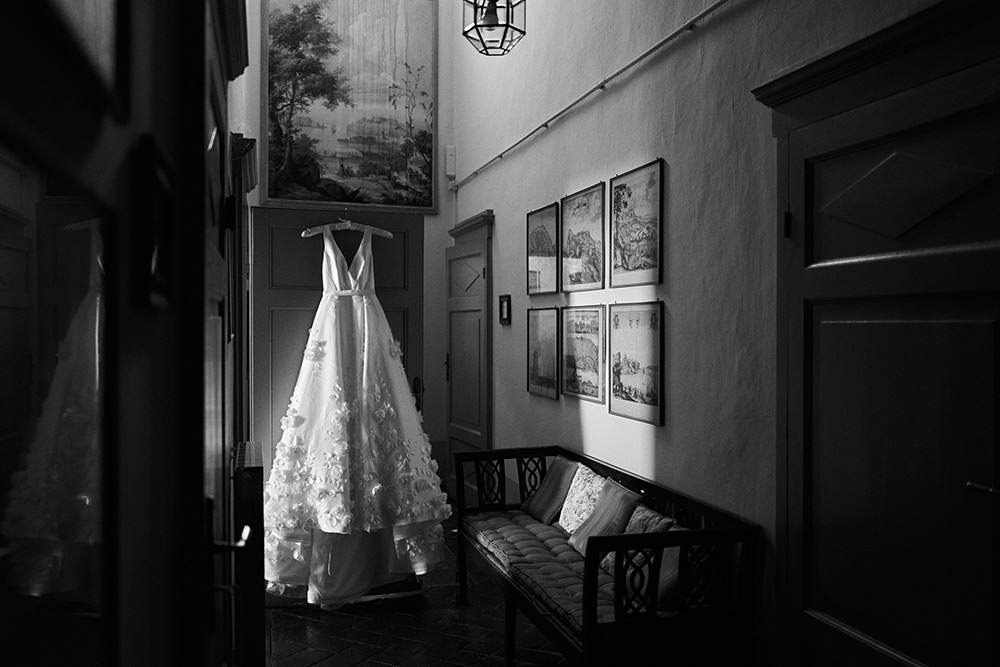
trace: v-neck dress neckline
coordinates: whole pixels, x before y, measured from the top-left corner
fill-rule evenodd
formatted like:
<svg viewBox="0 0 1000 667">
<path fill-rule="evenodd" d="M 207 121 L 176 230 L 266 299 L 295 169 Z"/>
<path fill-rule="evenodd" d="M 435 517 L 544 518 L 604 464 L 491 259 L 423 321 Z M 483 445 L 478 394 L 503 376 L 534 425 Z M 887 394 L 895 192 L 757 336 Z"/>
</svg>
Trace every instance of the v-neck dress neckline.
<svg viewBox="0 0 1000 667">
<path fill-rule="evenodd" d="M 329 272 L 330 284 L 324 284 L 324 291 L 345 291 L 365 289 L 370 288 L 365 275 L 365 269 L 368 264 L 371 238 L 371 229 L 365 228 L 363 236 L 354 256 L 349 264 L 344 254 L 329 228 L 323 231 L 330 245 L 333 259 L 333 266 Z"/>
</svg>

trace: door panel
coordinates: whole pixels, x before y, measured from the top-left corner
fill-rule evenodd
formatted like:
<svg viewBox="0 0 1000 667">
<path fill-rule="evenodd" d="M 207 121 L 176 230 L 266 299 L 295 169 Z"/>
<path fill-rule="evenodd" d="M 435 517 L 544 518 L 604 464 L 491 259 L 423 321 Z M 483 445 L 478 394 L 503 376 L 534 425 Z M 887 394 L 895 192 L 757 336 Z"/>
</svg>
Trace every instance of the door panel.
<svg viewBox="0 0 1000 667">
<path fill-rule="evenodd" d="M 491 417 L 492 405 L 490 331 L 490 228 L 488 224 L 473 230 L 472 238 L 465 238 L 446 251 L 448 290 L 448 400 L 448 431 L 449 453 L 444 480 L 449 493 L 455 494 L 467 482 L 455 479 L 452 461 L 454 453 L 492 448 Z"/>
<path fill-rule="evenodd" d="M 450 425 L 465 430 L 468 437 L 477 437 L 484 428 L 481 407 L 481 372 L 484 360 L 482 314 L 480 310 L 449 312 L 449 338 L 451 342 L 449 356 L 452 389 L 449 393 L 449 405 Z"/>
<path fill-rule="evenodd" d="M 998 28 L 995 11 L 970 21 L 945 3 L 875 37 L 811 64 L 755 92 L 766 104 L 773 102 L 779 146 L 780 230 L 778 241 L 778 414 L 787 418 L 778 428 L 778 579 L 789 665 L 923 665 L 929 667 L 975 666 L 1000 663 L 1000 528 L 996 495 L 969 488 L 969 483 L 996 490 L 1000 472 L 1000 326 L 1000 88 L 1000 48 L 989 35 Z M 988 56 L 976 65 L 960 58 L 954 47 L 964 30 Z M 881 90 L 873 82 L 899 81 L 900 71 L 911 71 L 910 85 Z M 913 64 L 934 62 L 934 73 Z"/>
<path fill-rule="evenodd" d="M 267 208 L 254 208 L 252 212 L 251 308 L 252 392 L 253 438 L 261 442 L 264 480 L 268 478 L 274 445 L 280 438 L 280 420 L 286 410 L 301 365 L 302 355 L 322 289 L 323 236 L 318 235 L 303 239 L 300 232 L 307 227 L 333 222 L 340 217 L 386 229 L 393 233 L 393 239 L 373 235 L 372 248 L 377 295 L 393 333 L 403 352 L 403 362 L 410 384 L 422 375 L 423 231 L 423 219 L 420 215 L 365 212 L 332 213 L 320 211 Z M 333 235 L 348 262 L 352 260 L 363 236 L 359 232 L 337 231 Z"/>
<path fill-rule="evenodd" d="M 990 530 L 994 511 L 989 501 L 969 493 L 965 483 L 995 468 L 997 326 L 1000 304 L 974 301 L 960 306 L 949 301 L 889 302 L 814 305 L 810 345 L 812 388 L 810 428 L 806 441 L 808 501 L 805 511 L 805 608 L 876 638 L 892 638 L 891 645 L 928 664 L 975 664 L 974 657 L 989 654 L 993 595 L 988 585 L 998 556 Z"/>
<path fill-rule="evenodd" d="M 792 134 L 792 217 L 805 221 L 792 261 L 801 268 L 791 274 L 789 335 L 791 354 L 789 388 L 803 393 L 789 401 L 790 520 L 790 586 L 801 614 L 802 664 L 841 664 L 852 655 L 863 661 L 936 665 L 974 665 L 997 652 L 996 509 L 994 502 L 968 492 L 965 482 L 976 479 L 990 487 L 997 481 L 997 322 L 1000 312 L 996 275 L 998 229 L 994 213 L 1000 198 L 1000 117 L 995 106 L 909 127 L 891 127 L 891 141 L 865 134 L 886 131 L 895 101 L 889 100 Z"/>
<path fill-rule="evenodd" d="M 811 239 L 807 263 L 812 264 L 854 258 L 1000 240 L 1000 227 L 989 213 L 1000 209 L 1000 153 L 1000 110 L 990 109 L 973 117 L 961 119 L 823 160 L 812 164 Z M 814 155 L 823 145 L 808 148 Z"/>
</svg>

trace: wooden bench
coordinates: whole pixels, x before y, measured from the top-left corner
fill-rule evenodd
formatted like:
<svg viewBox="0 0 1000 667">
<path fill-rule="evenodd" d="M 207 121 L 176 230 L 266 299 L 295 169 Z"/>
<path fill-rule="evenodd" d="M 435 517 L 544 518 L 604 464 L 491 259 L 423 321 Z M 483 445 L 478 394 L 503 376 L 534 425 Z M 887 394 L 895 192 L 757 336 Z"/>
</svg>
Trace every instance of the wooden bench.
<svg viewBox="0 0 1000 667">
<path fill-rule="evenodd" d="M 454 458 L 459 491 L 456 503 L 458 534 L 456 572 L 459 604 L 467 604 L 467 558 L 469 554 L 500 584 L 505 598 L 504 645 L 507 666 L 514 666 L 516 613 L 519 609 L 566 655 L 589 665 L 605 665 L 630 657 L 659 659 L 655 664 L 740 664 L 750 652 L 755 548 L 759 527 L 736 516 L 582 454 L 554 446 L 457 453 Z M 567 544 L 570 534 L 555 522 L 543 523 L 524 511 L 522 505 L 540 485 L 556 456 L 577 463 L 641 496 L 639 503 L 677 522 L 669 531 L 595 535 L 586 540 L 583 554 Z M 474 503 L 467 505 L 464 482 L 475 484 Z M 612 560 L 601 560 L 613 551 Z M 660 590 L 670 580 L 669 590 Z"/>
</svg>

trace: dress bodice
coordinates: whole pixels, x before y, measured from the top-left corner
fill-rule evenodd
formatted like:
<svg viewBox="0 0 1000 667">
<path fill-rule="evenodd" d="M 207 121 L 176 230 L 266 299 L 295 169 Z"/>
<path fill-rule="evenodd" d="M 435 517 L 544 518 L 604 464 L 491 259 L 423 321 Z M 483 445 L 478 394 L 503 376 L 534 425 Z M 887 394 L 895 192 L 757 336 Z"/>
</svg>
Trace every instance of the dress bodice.
<svg viewBox="0 0 1000 667">
<path fill-rule="evenodd" d="M 353 259 L 349 265 L 331 232 L 328 228 L 324 228 L 323 288 L 325 292 L 354 292 L 374 290 L 375 286 L 371 257 L 371 229 L 365 229 L 361 242 Z"/>
</svg>

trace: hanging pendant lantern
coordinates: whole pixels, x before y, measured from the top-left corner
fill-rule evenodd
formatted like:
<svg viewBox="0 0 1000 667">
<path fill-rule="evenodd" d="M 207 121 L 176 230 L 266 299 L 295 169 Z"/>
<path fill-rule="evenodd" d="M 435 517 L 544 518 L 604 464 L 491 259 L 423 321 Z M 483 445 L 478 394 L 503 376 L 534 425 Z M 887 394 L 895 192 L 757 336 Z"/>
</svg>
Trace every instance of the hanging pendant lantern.
<svg viewBox="0 0 1000 667">
<path fill-rule="evenodd" d="M 485 55 L 504 55 L 510 51 L 525 34 L 526 0 L 463 0 L 463 34 L 478 51 Z"/>
</svg>

